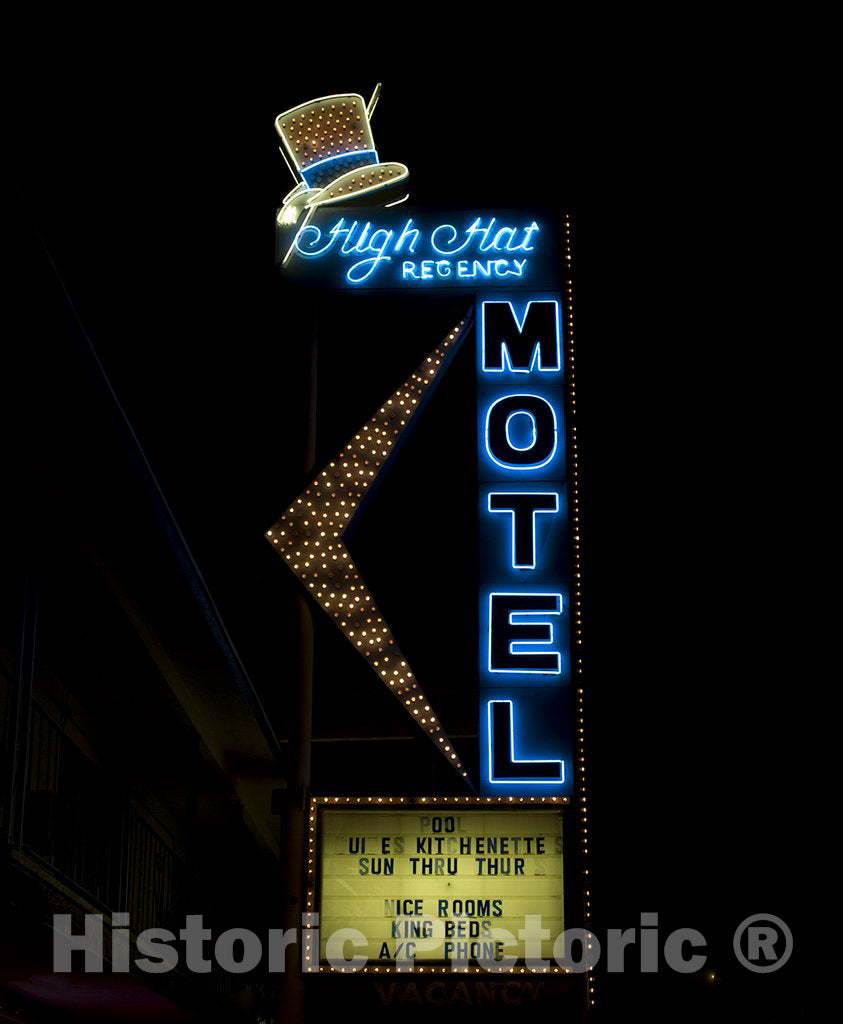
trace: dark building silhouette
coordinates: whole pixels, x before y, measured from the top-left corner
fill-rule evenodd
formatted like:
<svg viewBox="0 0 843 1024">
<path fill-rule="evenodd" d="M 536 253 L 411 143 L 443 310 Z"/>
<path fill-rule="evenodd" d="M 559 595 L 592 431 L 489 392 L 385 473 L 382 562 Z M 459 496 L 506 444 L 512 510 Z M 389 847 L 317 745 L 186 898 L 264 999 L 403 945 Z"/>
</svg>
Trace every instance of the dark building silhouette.
<svg viewBox="0 0 843 1024">
<path fill-rule="evenodd" d="M 61 975 L 52 973 L 52 915 L 68 912 L 81 932 L 84 914 L 128 913 L 133 935 L 151 926 L 178 930 L 188 913 L 202 913 L 213 931 L 233 926 L 265 930 L 274 920 L 267 894 L 279 889 L 279 819 L 272 811 L 272 792 L 283 785 L 280 744 L 134 433 L 30 223 L 15 223 L 19 273 L 14 298 L 17 331 L 3 359 L 4 459 L 0 660 L 0 1019 L 47 1020 L 73 1010 L 80 1019 L 211 1019 L 273 1020 L 274 992 L 265 978 L 220 973 L 148 975 L 83 974 Z"/>
</svg>

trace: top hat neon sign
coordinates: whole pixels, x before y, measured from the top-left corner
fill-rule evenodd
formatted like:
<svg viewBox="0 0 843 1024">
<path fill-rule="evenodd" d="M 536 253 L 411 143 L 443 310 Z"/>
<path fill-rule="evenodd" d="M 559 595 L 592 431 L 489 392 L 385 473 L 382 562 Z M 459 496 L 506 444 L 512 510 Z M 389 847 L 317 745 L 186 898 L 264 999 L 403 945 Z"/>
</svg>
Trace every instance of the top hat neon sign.
<svg viewBox="0 0 843 1024">
<path fill-rule="evenodd" d="M 362 202 L 368 205 L 383 205 L 401 202 L 409 196 L 406 186 L 409 171 L 403 163 L 381 162 L 375 147 L 371 126 L 371 119 L 382 88 L 378 83 L 368 104 L 359 94 L 338 94 L 318 98 L 299 105 L 278 115 L 274 124 L 282 144 L 280 149 L 291 172 L 299 181 L 285 197 L 277 216 L 279 225 L 295 225 L 304 210 L 307 221 L 318 207 Z"/>
</svg>

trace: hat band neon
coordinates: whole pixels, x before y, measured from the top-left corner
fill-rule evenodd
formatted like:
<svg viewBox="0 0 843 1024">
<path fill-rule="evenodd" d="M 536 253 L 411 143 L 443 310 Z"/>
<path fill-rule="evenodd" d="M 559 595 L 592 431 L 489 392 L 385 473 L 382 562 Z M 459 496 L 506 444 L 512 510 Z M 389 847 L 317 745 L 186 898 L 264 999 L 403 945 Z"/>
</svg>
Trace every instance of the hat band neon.
<svg viewBox="0 0 843 1024">
<path fill-rule="evenodd" d="M 375 150 L 365 150 L 331 156 L 300 170 L 303 179 L 309 188 L 324 188 L 343 174 L 362 166 L 378 164 L 378 156 Z"/>
</svg>

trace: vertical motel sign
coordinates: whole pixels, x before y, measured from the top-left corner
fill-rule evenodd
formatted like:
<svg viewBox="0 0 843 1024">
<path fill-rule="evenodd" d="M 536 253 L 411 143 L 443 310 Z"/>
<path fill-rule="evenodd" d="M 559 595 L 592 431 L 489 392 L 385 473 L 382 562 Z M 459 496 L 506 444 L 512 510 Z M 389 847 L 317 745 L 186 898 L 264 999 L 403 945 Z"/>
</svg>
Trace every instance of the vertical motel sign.
<svg viewBox="0 0 843 1024">
<path fill-rule="evenodd" d="M 499 795 L 548 795 L 570 793 L 572 744 L 570 734 L 570 588 L 567 571 L 567 493 L 561 295 L 525 293 L 479 295 L 476 305 L 480 577 L 479 730 L 482 792 Z"/>
<path fill-rule="evenodd" d="M 565 396 L 572 359 L 564 328 L 569 309 L 570 283 L 561 281 L 558 239 L 564 235 L 567 259 L 569 222 L 535 210 L 436 212 L 400 207 L 395 209 L 321 208 L 296 228 L 278 228 L 278 261 L 285 276 L 305 287 L 371 291 L 368 315 L 376 315 L 378 289 L 436 294 L 462 292 L 473 299 L 476 355 L 478 592 L 478 706 L 479 778 L 473 781 L 481 793 L 500 797 L 570 797 L 573 791 L 575 701 L 572 686 L 572 586 L 569 552 L 577 547 L 569 528 L 569 508 L 577 509 L 571 482 Z"/>
</svg>

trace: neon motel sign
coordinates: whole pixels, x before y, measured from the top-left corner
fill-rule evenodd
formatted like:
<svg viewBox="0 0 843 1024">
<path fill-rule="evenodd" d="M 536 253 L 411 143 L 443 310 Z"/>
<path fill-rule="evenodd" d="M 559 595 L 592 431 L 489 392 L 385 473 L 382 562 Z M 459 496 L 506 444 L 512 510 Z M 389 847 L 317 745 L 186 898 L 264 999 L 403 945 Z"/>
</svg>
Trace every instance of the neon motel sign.
<svg viewBox="0 0 843 1024">
<path fill-rule="evenodd" d="M 279 229 L 278 259 L 289 278 L 329 288 L 446 290 L 459 287 L 475 295 L 477 410 L 479 583 L 479 788 L 485 795 L 558 797 L 572 794 L 573 717 L 568 556 L 568 507 L 561 300 L 553 223 L 539 212 L 469 212 L 437 216 L 427 211 L 322 209 L 296 229 Z M 352 442 L 324 471 L 267 535 L 359 651 L 362 627 L 375 628 L 379 658 L 361 650 L 388 686 L 396 669 L 393 691 L 465 778 L 467 773 L 404 657 L 395 649 L 386 622 L 371 602 L 357 567 L 348 563 L 348 593 L 318 576 L 319 563 L 304 549 L 305 532 L 296 524 L 312 502 L 327 509 L 341 495 L 353 516 L 364 495 L 345 493 L 345 477 L 329 487 L 338 466 L 356 479 L 379 472 L 401 430 L 408 426 L 424 395 L 445 370 L 449 354 L 467 333 L 459 324 L 358 433 L 377 455 L 366 464 L 346 462 L 355 456 Z M 374 614 L 356 618 L 338 613 L 336 603 L 349 598 L 356 583 Z M 387 419 L 393 402 L 406 410 L 394 425 Z M 387 447 L 373 441 L 389 436 Z"/>
<path fill-rule="evenodd" d="M 520 296 L 514 299 L 479 298 L 476 318 L 477 354 L 480 577 L 480 641 L 479 646 L 481 787 L 498 795 L 570 793 L 571 722 L 570 695 L 569 584 L 566 571 L 567 509 L 560 300 L 556 296 Z"/>
</svg>

